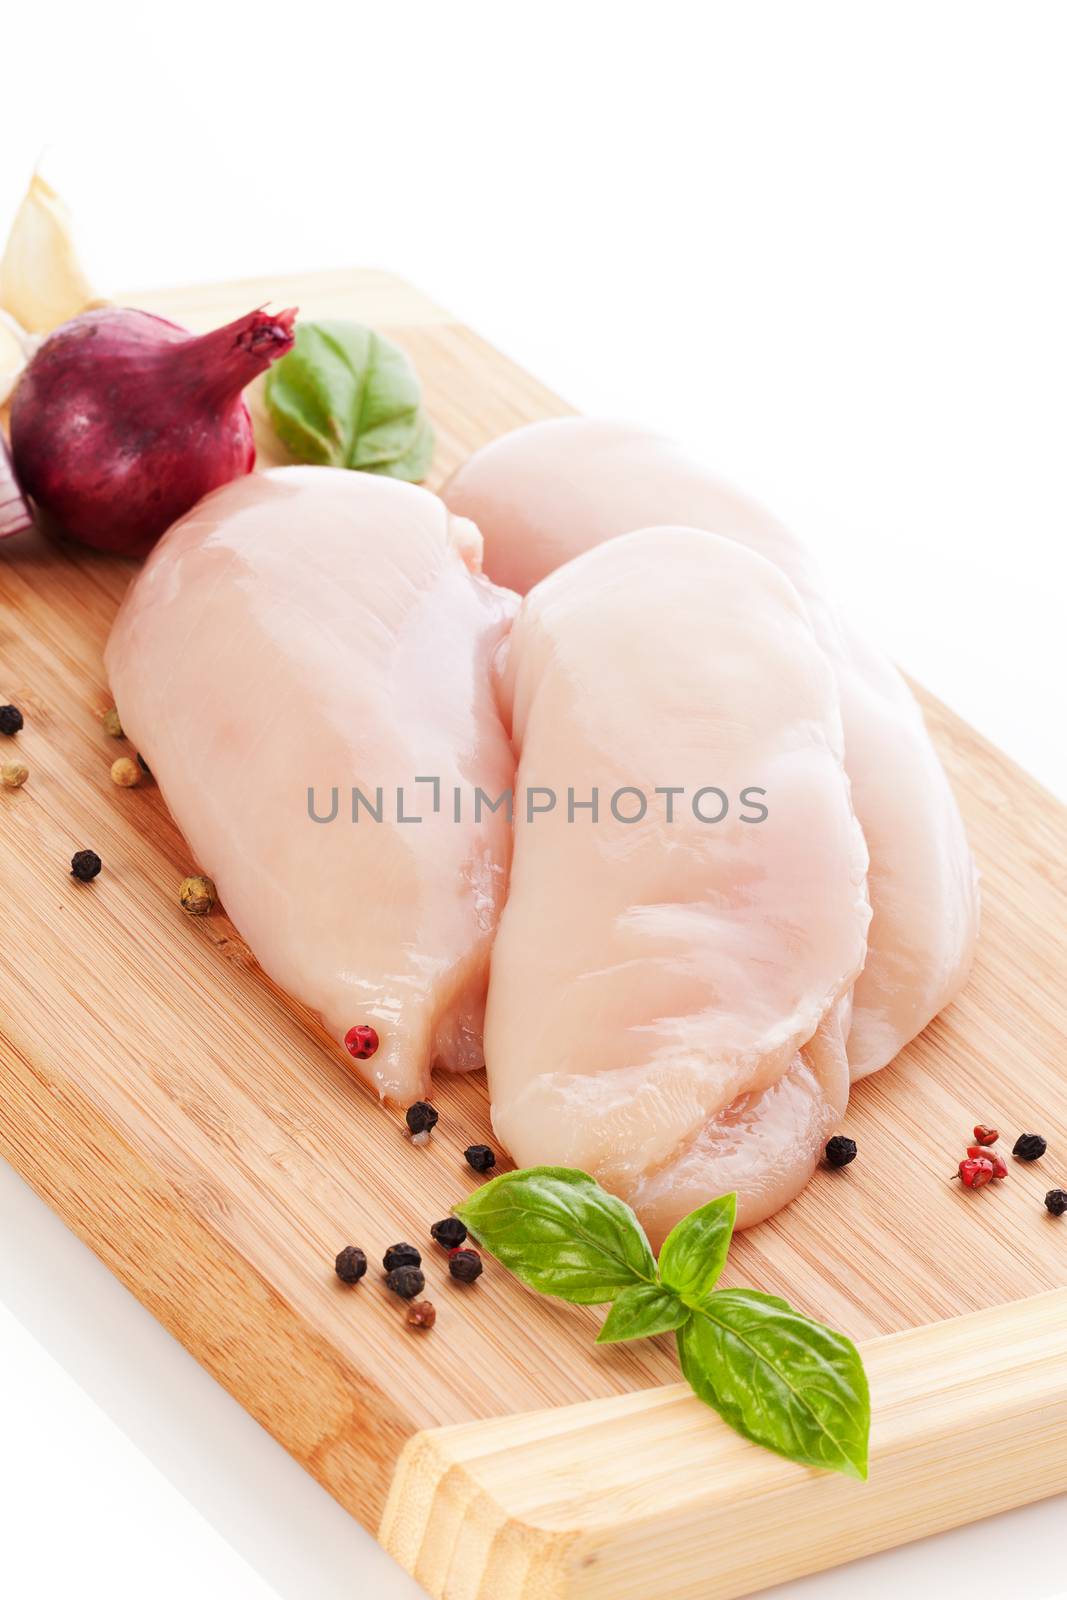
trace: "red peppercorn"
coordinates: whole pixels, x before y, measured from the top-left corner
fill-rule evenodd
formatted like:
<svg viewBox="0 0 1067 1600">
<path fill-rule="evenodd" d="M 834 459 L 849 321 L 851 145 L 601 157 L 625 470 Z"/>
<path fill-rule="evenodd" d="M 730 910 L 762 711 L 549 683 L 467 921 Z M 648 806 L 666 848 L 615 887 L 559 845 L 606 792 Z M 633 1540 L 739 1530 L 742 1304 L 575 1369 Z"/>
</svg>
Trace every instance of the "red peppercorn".
<svg viewBox="0 0 1067 1600">
<path fill-rule="evenodd" d="M 973 1130 L 974 1142 L 980 1146 L 987 1147 L 996 1143 L 999 1137 L 998 1131 L 986 1125 L 976 1125 Z"/>
<path fill-rule="evenodd" d="M 993 1162 L 987 1157 L 973 1158 L 969 1157 L 959 1163 L 958 1175 L 966 1187 L 977 1189 L 989 1183 L 994 1176 L 994 1169 Z"/>
<path fill-rule="evenodd" d="M 967 1156 L 969 1160 L 988 1161 L 992 1166 L 994 1179 L 1000 1180 L 1006 1177 L 1008 1169 L 1002 1156 L 989 1148 L 976 1144 L 968 1147 Z"/>
<path fill-rule="evenodd" d="M 380 1042 L 378 1032 L 371 1025 L 356 1025 L 349 1029 L 345 1036 L 344 1043 L 347 1050 L 356 1059 L 362 1060 L 369 1059 L 377 1052 Z"/>
</svg>

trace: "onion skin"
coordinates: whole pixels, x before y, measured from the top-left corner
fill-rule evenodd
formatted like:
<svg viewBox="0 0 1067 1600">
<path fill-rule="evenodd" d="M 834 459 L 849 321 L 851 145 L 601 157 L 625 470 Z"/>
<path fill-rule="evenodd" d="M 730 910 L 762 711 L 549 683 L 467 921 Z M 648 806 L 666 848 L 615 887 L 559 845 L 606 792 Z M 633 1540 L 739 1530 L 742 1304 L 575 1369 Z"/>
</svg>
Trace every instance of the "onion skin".
<svg viewBox="0 0 1067 1600">
<path fill-rule="evenodd" d="M 24 531 L 33 525 L 31 514 L 16 477 L 4 437 L 0 433 L 0 540 Z"/>
<path fill-rule="evenodd" d="M 134 556 L 144 555 L 168 527 L 210 491 L 253 470 L 256 455 L 250 414 L 240 395 L 246 384 L 292 347 L 295 309 L 273 316 L 258 310 L 200 337 L 148 312 L 110 308 L 83 313 L 57 330 L 39 348 L 17 386 L 11 412 L 11 449 L 21 487 L 68 537 L 99 550 Z"/>
</svg>

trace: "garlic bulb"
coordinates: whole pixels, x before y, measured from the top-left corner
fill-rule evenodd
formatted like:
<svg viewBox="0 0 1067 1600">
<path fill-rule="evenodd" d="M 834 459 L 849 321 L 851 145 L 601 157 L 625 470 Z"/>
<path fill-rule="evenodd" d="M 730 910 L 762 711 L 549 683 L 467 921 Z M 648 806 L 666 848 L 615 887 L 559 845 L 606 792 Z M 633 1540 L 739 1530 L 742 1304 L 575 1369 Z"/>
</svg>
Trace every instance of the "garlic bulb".
<svg viewBox="0 0 1067 1600">
<path fill-rule="evenodd" d="M 74 249 L 68 210 L 63 201 L 39 174 L 35 174 L 14 220 L 0 265 L 0 305 L 29 333 L 45 333 L 76 316 L 94 297 L 94 292 L 83 271 Z"/>
</svg>

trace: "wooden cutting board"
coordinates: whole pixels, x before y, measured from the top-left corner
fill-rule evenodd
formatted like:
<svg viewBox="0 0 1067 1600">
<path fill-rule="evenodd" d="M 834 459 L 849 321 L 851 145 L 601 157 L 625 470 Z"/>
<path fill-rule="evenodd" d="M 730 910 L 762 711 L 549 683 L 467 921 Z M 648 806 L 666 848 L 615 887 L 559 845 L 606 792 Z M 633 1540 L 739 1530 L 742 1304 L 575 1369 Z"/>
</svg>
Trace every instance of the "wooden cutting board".
<svg viewBox="0 0 1067 1600">
<path fill-rule="evenodd" d="M 1067 1488 L 1067 1228 L 1042 1210 L 1044 1190 L 1067 1181 L 1067 810 L 929 695 L 922 702 L 963 807 L 984 877 L 984 923 L 977 968 L 964 997 L 887 1071 L 857 1087 L 845 1123 L 861 1154 L 847 1171 L 820 1171 L 796 1204 L 736 1242 L 726 1278 L 776 1292 L 865 1341 L 875 1397 L 873 1475 L 867 1487 L 797 1468 L 743 1444 L 679 1385 L 670 1340 L 595 1349 L 599 1313 L 534 1298 L 492 1263 L 473 1289 L 452 1284 L 426 1230 L 474 1184 L 460 1151 L 491 1136 L 482 1076 L 438 1083 L 441 1121 L 428 1147 L 412 1148 L 397 1116 L 361 1089 L 309 1015 L 274 989 L 222 912 L 196 922 L 179 911 L 176 886 L 195 866 L 154 785 L 121 791 L 107 775 L 122 746 L 104 735 L 102 648 L 131 564 L 27 536 L 0 545 L 0 694 L 25 710 L 17 747 L 32 773 L 23 790 L 0 790 L 0 874 L 6 903 L 0 953 L 0 1150 L 191 1352 L 438 1597 L 725 1597 Z M 549 391 L 404 283 L 364 270 L 140 295 L 133 302 L 204 330 L 264 302 L 361 319 L 390 332 L 416 360 L 438 431 L 432 486 L 477 446 L 510 427 L 567 409 Z M 331 1263 L 342 1244 L 360 1243 L 373 1260 L 400 1238 L 424 1246 L 437 1327 L 416 1335 L 373 1271 L 355 1291 L 338 1284 Z M 979 1195 L 949 1181 L 975 1120 L 1048 1136 L 1049 1157 Z M 70 879 L 71 853 L 94 847 L 106 865 L 91 887 Z"/>
</svg>

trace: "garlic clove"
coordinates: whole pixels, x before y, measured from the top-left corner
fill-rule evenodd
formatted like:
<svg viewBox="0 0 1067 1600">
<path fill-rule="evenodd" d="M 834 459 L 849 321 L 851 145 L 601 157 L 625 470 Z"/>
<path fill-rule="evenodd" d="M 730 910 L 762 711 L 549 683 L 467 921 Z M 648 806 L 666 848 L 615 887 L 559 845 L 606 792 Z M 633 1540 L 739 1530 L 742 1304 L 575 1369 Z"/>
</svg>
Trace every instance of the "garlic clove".
<svg viewBox="0 0 1067 1600">
<path fill-rule="evenodd" d="M 25 364 L 27 358 L 22 339 L 16 325 L 0 311 L 0 407 L 4 404 L 10 396 Z"/>
<path fill-rule="evenodd" d="M 72 239 L 70 217 L 65 203 L 39 174 L 35 174 L 15 217 L 0 265 L 0 305 L 31 333 L 47 332 L 77 315 L 96 296 L 77 258 Z"/>
</svg>

